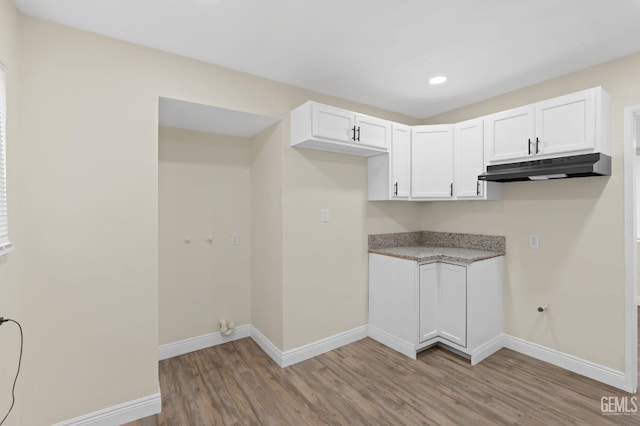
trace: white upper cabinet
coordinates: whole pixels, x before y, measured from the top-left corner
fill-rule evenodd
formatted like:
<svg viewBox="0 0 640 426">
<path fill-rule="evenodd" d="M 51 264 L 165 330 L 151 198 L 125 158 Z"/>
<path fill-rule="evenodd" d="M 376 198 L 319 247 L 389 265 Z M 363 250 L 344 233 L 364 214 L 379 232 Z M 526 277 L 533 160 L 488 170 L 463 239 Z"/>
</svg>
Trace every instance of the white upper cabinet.
<svg viewBox="0 0 640 426">
<path fill-rule="evenodd" d="M 477 177 L 485 172 L 487 165 L 492 165 L 543 159 L 597 152 L 610 155 L 610 96 L 600 87 L 590 89 L 451 125 L 408 126 L 330 106 L 308 101 L 291 112 L 291 145 L 368 157 L 368 201 L 390 200 L 434 201 L 455 200 L 495 200 L 501 197 L 501 183 L 480 181 Z"/>
<path fill-rule="evenodd" d="M 391 122 L 330 106 L 309 101 L 295 109 L 291 113 L 291 145 L 294 146 L 364 156 L 375 155 L 388 152 L 391 136 Z"/>
<path fill-rule="evenodd" d="M 488 160 L 488 164 L 495 164 L 557 157 L 566 155 L 583 154 L 594 152 L 610 153 L 609 130 L 609 95 L 600 87 L 582 91 L 495 114 L 485 117 L 485 126 Z"/>
<path fill-rule="evenodd" d="M 368 201 L 391 200 L 407 200 L 410 198 L 411 178 L 410 174 L 411 160 L 411 127 L 409 126 L 393 123 L 392 128 L 391 148 L 388 154 L 377 155 L 368 157 Z"/>
<path fill-rule="evenodd" d="M 411 173 L 410 175 L 411 165 L 411 127 L 398 124 L 393 124 L 392 129 L 392 136 L 390 158 L 391 156 L 391 198 L 404 199 L 408 199 L 410 196 Z"/>
<path fill-rule="evenodd" d="M 553 154 L 586 151 L 593 151 L 595 147 L 596 131 L 595 133 L 596 119 L 595 109 L 596 101 L 596 93 L 593 89 L 568 95 L 535 104 L 536 118 L 536 136 L 535 145 L 533 150 L 535 154 Z"/>
<path fill-rule="evenodd" d="M 312 136 L 319 138 L 343 142 L 351 142 L 355 136 L 355 116 L 351 112 L 325 105 L 311 104 L 312 116 Z"/>
<path fill-rule="evenodd" d="M 486 134 L 486 140 L 490 163 L 506 160 L 526 159 L 531 153 L 531 144 L 535 131 L 534 108 L 531 106 L 526 106 L 491 115 L 485 118 Z"/>
<path fill-rule="evenodd" d="M 361 145 L 366 145 L 379 148 L 386 151 L 389 147 L 389 143 L 391 138 L 391 130 L 392 126 L 391 122 L 373 117 L 357 114 L 355 114 L 356 142 Z"/>
<path fill-rule="evenodd" d="M 454 170 L 455 174 L 454 187 L 454 196 L 458 199 L 499 199 L 501 194 L 501 184 L 493 182 L 483 182 L 478 180 L 477 176 L 485 172 L 484 119 L 475 119 L 455 124 L 454 129 Z"/>
<path fill-rule="evenodd" d="M 427 126 L 416 126 L 412 128 L 411 143 L 411 199 L 452 199 L 454 178 L 453 167 L 454 154 L 453 135 L 453 125 L 429 125 Z"/>
</svg>

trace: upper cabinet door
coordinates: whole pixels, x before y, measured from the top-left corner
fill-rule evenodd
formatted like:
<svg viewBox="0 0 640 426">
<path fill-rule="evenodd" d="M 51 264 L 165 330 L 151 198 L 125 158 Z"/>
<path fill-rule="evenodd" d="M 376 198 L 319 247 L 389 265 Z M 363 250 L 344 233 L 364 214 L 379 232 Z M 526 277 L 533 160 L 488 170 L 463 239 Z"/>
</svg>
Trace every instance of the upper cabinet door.
<svg viewBox="0 0 640 426">
<path fill-rule="evenodd" d="M 394 123 L 392 127 L 391 172 L 391 198 L 398 199 L 408 199 L 410 195 L 410 183 L 411 177 L 410 173 L 411 167 L 411 127 Z"/>
<path fill-rule="evenodd" d="M 391 122 L 373 117 L 356 114 L 355 118 L 356 134 L 356 143 L 381 148 L 388 148 L 391 137 Z"/>
<path fill-rule="evenodd" d="M 325 105 L 312 103 L 312 135 L 315 137 L 329 139 L 342 142 L 354 142 L 355 134 L 355 117 L 354 113 L 344 110 Z"/>
<path fill-rule="evenodd" d="M 453 125 L 430 125 L 428 126 L 417 126 L 412 129 L 411 144 L 412 157 L 411 168 L 411 192 L 412 198 L 427 199 L 451 199 L 453 195 Z"/>
<path fill-rule="evenodd" d="M 478 175 L 484 172 L 484 123 L 482 119 L 477 119 L 455 124 L 454 131 L 455 169 L 455 194 L 457 197 L 472 198 L 480 198 L 484 196 L 484 183 L 478 180 Z"/>
<path fill-rule="evenodd" d="M 489 163 L 503 162 L 506 160 L 520 160 L 525 159 L 531 156 L 534 142 L 535 125 L 534 112 L 534 105 L 528 105 L 523 107 L 517 108 L 488 116 L 485 119 L 485 125 L 488 160 Z"/>
<path fill-rule="evenodd" d="M 536 116 L 536 138 L 533 148 L 534 154 L 541 155 L 564 153 L 570 153 L 579 151 L 588 152 L 594 150 L 595 146 L 596 98 L 596 91 L 588 90 L 540 102 L 535 104 Z"/>
</svg>

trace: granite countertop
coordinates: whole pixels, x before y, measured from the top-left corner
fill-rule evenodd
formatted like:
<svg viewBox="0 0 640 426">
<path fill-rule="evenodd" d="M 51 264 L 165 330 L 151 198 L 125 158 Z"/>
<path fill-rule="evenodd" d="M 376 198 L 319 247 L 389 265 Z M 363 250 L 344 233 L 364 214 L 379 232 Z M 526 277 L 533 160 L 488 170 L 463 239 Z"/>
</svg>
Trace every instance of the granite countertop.
<svg viewBox="0 0 640 426">
<path fill-rule="evenodd" d="M 369 235 L 369 253 L 373 253 L 391 256 L 416 261 L 420 263 L 439 261 L 447 261 L 456 263 L 469 264 L 477 261 L 505 255 L 506 251 L 506 240 L 504 236 L 499 236 L 423 231 L 413 232 Z"/>
<path fill-rule="evenodd" d="M 368 253 L 373 253 L 401 258 L 415 261 L 422 263 L 441 261 L 468 264 L 481 260 L 487 259 L 504 255 L 504 253 L 495 251 L 465 248 L 423 246 L 405 246 L 401 247 L 391 247 L 372 249 Z"/>
</svg>

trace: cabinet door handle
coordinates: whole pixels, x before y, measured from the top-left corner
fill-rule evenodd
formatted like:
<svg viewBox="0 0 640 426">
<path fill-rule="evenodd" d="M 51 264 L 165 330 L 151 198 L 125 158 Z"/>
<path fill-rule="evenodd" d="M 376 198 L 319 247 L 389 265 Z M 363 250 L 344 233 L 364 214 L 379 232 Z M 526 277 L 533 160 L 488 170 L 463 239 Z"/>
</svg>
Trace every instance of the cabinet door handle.
<svg viewBox="0 0 640 426">
<path fill-rule="evenodd" d="M 397 181 L 394 185 L 394 196 L 398 196 L 398 183 Z"/>
<path fill-rule="evenodd" d="M 352 139 L 354 141 L 356 141 L 356 126 L 354 125 L 352 129 L 353 134 Z"/>
<path fill-rule="evenodd" d="M 528 155 L 531 155 L 531 139 L 528 139 Z"/>
<path fill-rule="evenodd" d="M 451 183 L 450 186 L 450 196 L 453 196 L 453 183 Z"/>
<path fill-rule="evenodd" d="M 360 141 L 360 128 L 358 125 L 357 130 L 357 141 Z"/>
<path fill-rule="evenodd" d="M 539 152 L 539 139 L 540 138 L 536 137 L 535 149 L 535 153 L 538 154 Z"/>
<path fill-rule="evenodd" d="M 481 195 L 480 194 L 480 183 L 478 180 L 477 185 L 477 196 Z"/>
</svg>

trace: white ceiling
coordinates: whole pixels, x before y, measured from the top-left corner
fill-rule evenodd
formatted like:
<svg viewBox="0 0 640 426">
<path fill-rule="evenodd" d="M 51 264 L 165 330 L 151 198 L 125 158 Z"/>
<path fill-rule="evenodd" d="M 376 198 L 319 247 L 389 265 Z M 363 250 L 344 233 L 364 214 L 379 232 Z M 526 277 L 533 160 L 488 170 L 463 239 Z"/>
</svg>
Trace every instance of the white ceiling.
<svg viewBox="0 0 640 426">
<path fill-rule="evenodd" d="M 189 102 L 161 97 L 159 103 L 159 124 L 163 126 L 194 130 L 205 132 L 249 138 L 255 135 L 278 121 L 278 118 L 259 115 Z"/>
<path fill-rule="evenodd" d="M 640 51 L 640 0 L 267 0 L 12 0 L 22 13 L 314 90 L 422 118 L 632 53 Z M 442 86 L 428 86 L 427 79 L 438 74 L 447 74 L 450 80 Z"/>
</svg>

